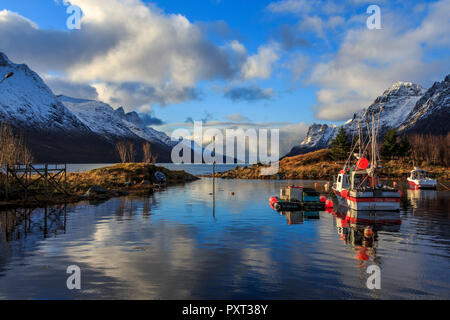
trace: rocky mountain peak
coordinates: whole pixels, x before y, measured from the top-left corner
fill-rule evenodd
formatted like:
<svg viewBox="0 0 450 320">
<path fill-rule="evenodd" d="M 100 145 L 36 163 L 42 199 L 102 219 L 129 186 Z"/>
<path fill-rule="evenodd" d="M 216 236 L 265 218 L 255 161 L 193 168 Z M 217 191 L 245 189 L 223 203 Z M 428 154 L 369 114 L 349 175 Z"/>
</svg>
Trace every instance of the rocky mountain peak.
<svg viewBox="0 0 450 320">
<path fill-rule="evenodd" d="M 447 75 L 444 81 L 435 83 L 428 91 L 418 85 L 411 82 L 396 82 L 372 103 L 368 108 L 361 111 L 343 125 L 338 127 L 324 124 L 314 124 L 309 128 L 307 136 L 299 146 L 294 147 L 288 156 L 293 156 L 329 147 L 332 140 L 336 135 L 340 127 L 344 128 L 349 136 L 354 136 L 357 132 L 359 119 L 363 116 L 366 111 L 378 113 L 381 107 L 384 109 L 380 115 L 380 135 L 382 135 L 389 129 L 395 129 L 399 131 L 444 134 L 449 131 L 450 105 L 450 75 Z"/>
</svg>

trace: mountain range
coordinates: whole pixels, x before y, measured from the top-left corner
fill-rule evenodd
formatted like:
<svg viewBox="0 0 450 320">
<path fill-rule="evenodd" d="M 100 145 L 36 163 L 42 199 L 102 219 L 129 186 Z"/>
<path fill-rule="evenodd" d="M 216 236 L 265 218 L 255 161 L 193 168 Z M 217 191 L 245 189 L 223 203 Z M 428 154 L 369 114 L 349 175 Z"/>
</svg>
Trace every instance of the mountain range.
<svg viewBox="0 0 450 320">
<path fill-rule="evenodd" d="M 10 61 L 6 55 L 0 52 L 0 76 L 12 72 L 13 76 L 0 83 L 0 123 L 7 123 L 22 133 L 37 162 L 107 163 L 119 161 L 115 148 L 116 142 L 120 140 L 129 141 L 136 145 L 137 159 L 141 159 L 142 145 L 147 141 L 151 143 L 152 151 L 157 154 L 159 162 L 171 162 L 171 150 L 177 142 L 173 142 L 166 134 L 147 127 L 136 112 L 126 113 L 122 107 L 116 110 L 106 103 L 55 95 L 39 75 L 24 64 L 16 64 Z"/>
<path fill-rule="evenodd" d="M 0 83 L 0 123 L 7 123 L 22 133 L 34 157 L 37 162 L 58 163 L 68 162 L 75 163 L 110 163 L 120 161 L 114 146 L 118 141 L 131 141 L 135 146 L 137 160 L 142 159 L 142 144 L 150 141 L 153 153 L 158 155 L 158 162 L 171 162 L 171 151 L 178 141 L 171 141 L 169 136 L 146 125 L 136 112 L 126 113 L 123 107 L 116 109 L 103 102 L 55 95 L 39 75 L 24 64 L 16 64 L 10 61 L 6 55 L 0 52 L 0 76 L 13 72 L 13 76 Z M 379 110 L 381 105 L 384 110 L 380 120 L 380 133 L 384 133 L 389 129 L 395 129 L 402 133 L 448 134 L 450 124 L 450 75 L 441 82 L 437 82 L 428 90 L 409 82 L 398 82 L 388 89 L 369 106 L 369 110 Z M 305 139 L 285 156 L 293 156 L 329 147 L 340 127 L 344 128 L 350 136 L 357 134 L 359 117 L 368 109 L 363 109 L 343 125 L 314 124 L 309 129 Z M 189 148 L 194 149 L 192 142 L 187 141 Z"/>
<path fill-rule="evenodd" d="M 380 118 L 380 137 L 390 129 L 394 129 L 400 134 L 409 134 L 418 133 L 422 134 L 445 135 L 450 132 L 450 74 L 441 82 L 436 82 L 430 89 L 426 90 L 419 85 L 408 82 L 397 82 L 380 96 L 366 109 L 361 110 L 351 119 L 342 125 L 313 124 L 309 129 L 307 134 L 303 141 L 299 145 L 294 147 L 285 157 L 294 156 L 326 148 L 328 148 L 342 126 L 350 137 L 358 134 L 358 121 L 365 112 L 378 111 L 383 106 L 383 111 Z"/>
</svg>

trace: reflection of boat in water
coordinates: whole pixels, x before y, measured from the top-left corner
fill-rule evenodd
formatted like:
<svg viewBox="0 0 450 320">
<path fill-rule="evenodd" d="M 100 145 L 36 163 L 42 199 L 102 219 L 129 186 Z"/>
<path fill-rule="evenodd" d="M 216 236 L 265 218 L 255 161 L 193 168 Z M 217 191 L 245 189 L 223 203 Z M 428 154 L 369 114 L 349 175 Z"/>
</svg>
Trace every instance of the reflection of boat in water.
<svg viewBox="0 0 450 320">
<path fill-rule="evenodd" d="M 407 191 L 408 199 L 410 200 L 412 207 L 416 209 L 419 208 L 424 208 L 428 207 L 438 199 L 438 192 L 435 190 L 413 189 L 408 189 Z"/>
<path fill-rule="evenodd" d="M 283 212 L 283 213 L 286 217 L 288 224 L 289 225 L 296 225 L 303 224 L 304 221 L 303 216 L 303 212 L 297 211 L 286 211 L 288 212 Z"/>
<path fill-rule="evenodd" d="M 429 176 L 429 174 L 427 171 L 420 169 L 416 167 L 413 171 L 411 171 L 410 175 L 407 180 L 408 180 L 409 186 L 414 189 L 437 189 L 437 181 Z"/>
<path fill-rule="evenodd" d="M 348 159 L 343 168 L 335 180 L 333 187 L 333 191 L 341 205 L 345 205 L 354 210 L 389 211 L 400 211 L 400 194 L 398 190 L 389 186 L 382 184 L 378 177 L 378 171 L 382 168 L 379 164 L 380 160 L 378 149 L 378 138 L 379 128 L 381 113 L 384 108 L 380 108 L 378 115 L 378 122 L 375 118 L 375 112 L 371 111 L 371 124 L 369 124 L 369 108 L 364 114 L 359 121 L 358 125 L 359 136 L 350 153 Z M 367 137 L 363 133 L 363 129 L 361 124 L 367 123 Z M 358 147 L 360 152 L 355 153 Z M 352 164 L 354 158 L 356 163 Z"/>
<path fill-rule="evenodd" d="M 371 227 L 375 231 L 383 230 L 386 231 L 398 231 L 402 222 L 399 212 L 393 211 L 362 211 L 354 210 L 344 206 L 339 206 L 336 212 L 336 217 L 344 221 L 346 225 L 356 228 L 360 228 Z"/>
<path fill-rule="evenodd" d="M 296 225 L 303 224 L 305 220 L 306 221 L 311 220 L 316 220 L 320 219 L 320 213 L 315 211 L 288 211 L 284 212 L 279 212 L 287 218 L 288 225 Z"/>
<path fill-rule="evenodd" d="M 357 211 L 344 206 L 340 206 L 335 213 L 336 217 L 336 224 L 340 237 L 346 244 L 350 244 L 356 252 L 355 259 L 362 262 L 365 261 L 369 261 L 371 257 L 374 259 L 376 258 L 376 243 L 378 239 L 378 231 L 398 232 L 402 223 L 399 212 L 387 211 Z"/>
</svg>

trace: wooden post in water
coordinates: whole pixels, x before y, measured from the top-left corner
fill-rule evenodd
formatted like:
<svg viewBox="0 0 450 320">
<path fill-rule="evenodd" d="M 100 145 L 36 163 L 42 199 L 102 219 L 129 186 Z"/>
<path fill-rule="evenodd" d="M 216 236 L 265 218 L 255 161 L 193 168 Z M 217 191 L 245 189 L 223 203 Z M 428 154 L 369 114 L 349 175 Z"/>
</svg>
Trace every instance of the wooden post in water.
<svg viewBox="0 0 450 320">
<path fill-rule="evenodd" d="M 215 174 L 216 156 L 216 152 L 215 135 L 213 138 L 213 216 L 215 220 L 215 194 L 216 190 L 215 185 Z"/>
<path fill-rule="evenodd" d="M 45 164 L 45 185 L 47 197 L 49 194 L 49 188 L 48 173 L 48 164 Z"/>
<path fill-rule="evenodd" d="M 7 201 L 9 197 L 8 192 L 9 194 L 9 165 L 6 165 L 6 177 L 5 194 L 5 198 Z"/>
<path fill-rule="evenodd" d="M 64 190 L 68 191 L 67 190 L 67 163 L 65 163 L 64 168 Z"/>
</svg>

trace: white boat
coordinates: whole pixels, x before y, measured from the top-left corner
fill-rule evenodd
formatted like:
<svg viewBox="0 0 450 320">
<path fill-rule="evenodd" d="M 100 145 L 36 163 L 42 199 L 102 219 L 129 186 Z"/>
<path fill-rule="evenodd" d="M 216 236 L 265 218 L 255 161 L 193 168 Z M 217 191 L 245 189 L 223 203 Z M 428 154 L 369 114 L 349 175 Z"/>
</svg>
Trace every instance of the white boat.
<svg viewBox="0 0 450 320">
<path fill-rule="evenodd" d="M 411 171 L 410 175 L 407 180 L 408 180 L 410 187 L 414 189 L 437 189 L 437 181 L 429 176 L 428 172 L 424 170 L 420 169 L 416 167 L 413 171 Z"/>
<path fill-rule="evenodd" d="M 401 197 L 399 191 L 394 188 L 377 183 L 374 186 L 370 181 L 369 173 L 365 170 L 352 171 L 351 174 L 344 173 L 340 173 L 333 187 L 333 191 L 339 202 L 339 204 L 347 207 L 353 210 L 374 211 L 400 211 L 400 201 Z"/>
<path fill-rule="evenodd" d="M 380 183 L 377 173 L 382 168 L 379 164 L 380 160 L 378 149 L 378 128 L 376 126 L 375 111 L 371 115 L 371 125 L 366 118 L 368 111 L 359 120 L 359 137 L 357 142 L 353 147 L 348 159 L 340 173 L 335 180 L 333 187 L 333 191 L 337 198 L 340 204 L 354 210 L 375 211 L 399 211 L 401 195 L 398 189 Z M 361 126 L 362 122 L 367 124 L 367 133 L 365 136 Z M 359 148 L 359 153 L 354 153 L 358 146 Z M 380 115 L 383 109 L 380 108 Z"/>
</svg>

